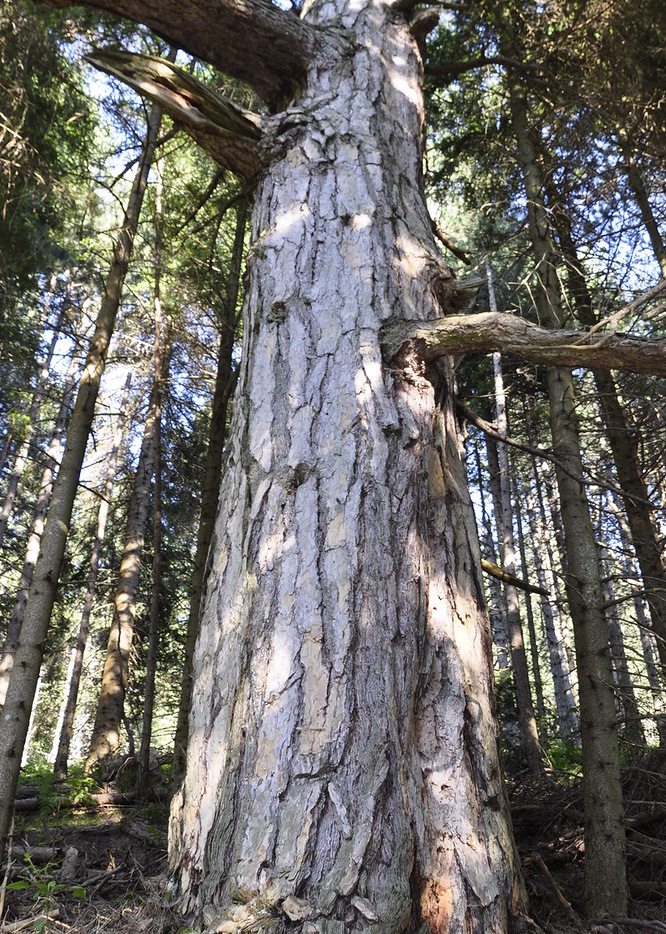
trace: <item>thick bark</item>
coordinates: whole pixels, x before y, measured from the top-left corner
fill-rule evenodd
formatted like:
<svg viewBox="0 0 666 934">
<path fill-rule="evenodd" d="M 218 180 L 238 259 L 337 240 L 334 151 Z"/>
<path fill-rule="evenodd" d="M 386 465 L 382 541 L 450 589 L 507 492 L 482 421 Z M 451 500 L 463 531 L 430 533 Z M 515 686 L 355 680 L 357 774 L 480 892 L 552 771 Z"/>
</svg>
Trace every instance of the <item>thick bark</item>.
<svg viewBox="0 0 666 934">
<path fill-rule="evenodd" d="M 80 681 L 83 669 L 83 660 L 90 629 L 90 621 L 98 573 L 99 563 L 110 505 L 113 484 L 116 476 L 118 456 L 122 440 L 124 434 L 131 378 L 131 371 L 127 377 L 119 409 L 119 414 L 112 445 L 107 461 L 106 472 L 102 489 L 95 536 L 90 561 L 83 606 L 70 674 L 68 678 L 67 693 L 58 740 L 54 764 L 54 778 L 63 779 L 67 776 L 67 767 Z"/>
<path fill-rule="evenodd" d="M 273 165 L 257 191 L 245 306 L 242 366 L 197 650 L 186 778 L 172 808 L 171 858 L 186 908 L 224 932 L 261 919 L 267 931 L 311 931 L 415 931 L 425 922 L 435 931 L 503 932 L 521 899 L 499 772 L 491 690 L 490 644 L 478 573 L 479 555 L 454 409 L 452 375 L 447 363 L 438 381 L 439 413 L 432 385 L 414 372 L 384 369 L 378 331 L 390 315 L 433 317 L 437 314 L 431 278 L 447 276 L 433 241 L 419 181 L 422 108 L 417 50 L 405 24 L 394 23 L 382 5 L 348 7 L 322 6 L 322 20 L 338 13 L 355 38 L 343 57 L 318 60 L 300 104 L 309 116 L 298 144 Z"/>
<path fill-rule="evenodd" d="M 610 656 L 597 549 L 584 482 L 573 378 L 570 370 L 550 367 L 547 372 L 550 421 L 554 452 L 557 458 L 555 467 L 566 547 L 566 588 L 573 623 L 579 681 L 585 817 L 585 905 L 589 915 L 625 914 L 627 905 L 627 894 L 624 816 L 617 728 Z M 529 127 L 527 101 L 520 82 L 509 78 L 510 108 L 528 204 L 528 223 L 536 267 L 535 299 L 540 319 L 550 328 L 557 328 L 562 320 L 558 277 L 535 147 Z"/>
<path fill-rule="evenodd" d="M 148 173 L 160 123 L 160 112 L 154 107 L 150 113 L 146 140 L 105 286 L 105 290 L 69 426 L 64 454 L 55 484 L 28 600 L 14 666 L 0 723 L 0 862 L 4 850 L 32 705 L 57 585 L 63 559 L 71 515 L 88 438 L 94 415 L 95 403 L 120 300 L 123 283 L 130 259 Z"/>
<path fill-rule="evenodd" d="M 247 217 L 247 201 L 242 201 L 237 210 L 236 228 L 225 298 L 225 305 L 220 323 L 221 332 L 216 379 L 212 405 L 208 444 L 201 498 L 200 519 L 190 589 L 190 598 L 183 674 L 171 772 L 172 787 L 176 789 L 184 778 L 188 737 L 188 724 L 192 690 L 194 648 L 198 634 L 204 578 L 218 504 L 223 452 L 226 437 L 228 403 L 235 384 L 236 372 L 233 367 L 232 355 L 235 340 L 238 296 L 240 288 L 241 267 Z"/>
<path fill-rule="evenodd" d="M 75 355 L 72 359 L 67 379 L 65 391 L 46 455 L 46 464 L 40 479 L 39 491 L 35 507 L 16 599 L 8 625 L 0 662 L 0 708 L 4 704 L 15 655 L 18 644 L 30 587 L 39 553 L 42 535 L 52 493 L 55 471 L 62 455 L 67 421 L 70 414 L 76 379 L 76 372 L 82 362 L 80 356 Z"/>
</svg>

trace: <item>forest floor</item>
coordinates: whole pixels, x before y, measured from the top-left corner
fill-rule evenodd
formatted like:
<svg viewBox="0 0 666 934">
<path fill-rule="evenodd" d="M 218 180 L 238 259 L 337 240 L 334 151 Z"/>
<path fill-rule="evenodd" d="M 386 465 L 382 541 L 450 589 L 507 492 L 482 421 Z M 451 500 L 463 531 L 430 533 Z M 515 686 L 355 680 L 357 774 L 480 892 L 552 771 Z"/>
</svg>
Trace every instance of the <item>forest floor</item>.
<svg viewBox="0 0 666 934">
<path fill-rule="evenodd" d="M 80 795 L 80 802 L 64 796 L 61 789 L 38 787 L 39 809 L 28 804 L 16 814 L 11 853 L 0 889 L 0 934 L 74 932 L 84 934 L 184 934 L 188 929 L 169 899 L 166 852 L 168 809 L 165 788 L 158 783 L 156 800 L 146 805 L 132 802 L 126 779 L 122 791 L 112 784 L 103 788 L 109 800 L 91 802 L 90 796 Z M 630 888 L 629 918 L 600 922 L 584 918 L 582 907 L 583 861 L 583 806 L 580 782 L 574 777 L 555 772 L 539 783 L 520 772 L 507 779 L 515 833 L 520 853 L 530 905 L 529 929 L 546 934 L 624 934 L 648 929 L 666 934 L 666 755 L 654 753 L 640 763 L 624 768 L 624 785 L 627 816 L 628 873 Z M 31 802 L 36 786 L 27 785 L 23 800 Z"/>
</svg>

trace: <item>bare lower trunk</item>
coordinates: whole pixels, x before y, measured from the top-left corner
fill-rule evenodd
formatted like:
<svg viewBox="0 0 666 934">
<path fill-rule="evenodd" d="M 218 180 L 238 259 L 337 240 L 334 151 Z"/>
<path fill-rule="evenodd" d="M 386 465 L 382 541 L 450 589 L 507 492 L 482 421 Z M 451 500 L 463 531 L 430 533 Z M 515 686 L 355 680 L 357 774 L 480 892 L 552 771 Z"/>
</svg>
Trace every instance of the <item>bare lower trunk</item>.
<svg viewBox="0 0 666 934">
<path fill-rule="evenodd" d="M 120 729 L 124 714 L 124 703 L 129 671 L 129 661 L 134 633 L 136 599 L 141 569 L 141 564 L 158 437 L 160 409 L 159 380 L 154 380 L 151 392 L 149 409 L 145 419 L 142 443 L 127 515 L 125 543 L 120 565 L 114 600 L 114 611 L 109 636 L 100 692 L 85 769 L 88 773 L 118 750 L 120 738 Z M 166 348 L 164 361 L 168 360 L 169 352 Z"/>
<path fill-rule="evenodd" d="M 118 455 L 124 432 L 131 378 L 131 372 L 127 377 L 120 405 L 118 418 L 111 450 L 108 458 L 106 472 L 102 489 L 95 536 L 91 555 L 83 607 L 73 659 L 71 675 L 68 679 L 67 694 L 60 728 L 54 765 L 54 776 L 59 779 L 64 779 L 67 774 L 67 767 L 80 682 L 83 669 L 83 660 L 90 629 L 90 621 L 98 573 L 99 561 L 105 534 L 112 489 L 116 474 Z"/>
<path fill-rule="evenodd" d="M 162 572 L 162 411 L 164 392 L 162 374 L 163 332 L 165 327 L 163 319 L 161 300 L 161 270 L 163 183 L 162 165 L 158 160 L 156 165 L 154 270 L 154 328 L 155 434 L 155 447 L 153 497 L 153 554 L 148 643 L 146 654 L 146 673 L 144 691 L 144 702 L 139 760 L 138 794 L 144 797 L 147 790 L 154 705 L 158 642 L 160 626 L 160 595 Z"/>
<path fill-rule="evenodd" d="M 513 584 L 505 583 L 504 592 L 507 610 L 506 614 L 522 744 L 530 771 L 535 775 L 543 774 L 542 752 L 539 746 L 538 730 L 532 701 L 517 589 Z M 499 475 L 500 508 L 498 512 L 498 533 L 503 567 L 508 574 L 516 575 L 516 558 L 513 531 L 513 519 L 508 451 L 505 443 L 499 441 L 497 448 Z M 493 354 L 495 404 L 498 430 L 500 434 L 508 435 L 508 418 L 500 354 Z M 497 308 L 490 262 L 486 259 L 486 273 L 491 311 L 496 312 Z"/>
<path fill-rule="evenodd" d="M 201 498 L 200 518 L 190 591 L 190 598 L 183 674 L 171 774 L 172 787 L 177 788 L 183 779 L 185 772 L 189 716 L 192 688 L 194 650 L 199 627 L 202 591 L 218 502 L 223 451 L 226 436 L 228 403 L 235 384 L 236 375 L 232 359 L 237 321 L 237 307 L 247 212 L 247 202 L 243 201 L 237 211 L 236 229 L 222 319 L 216 379 L 212 406 L 208 445 Z"/>
<path fill-rule="evenodd" d="M 149 127 L 144 148 L 116 248 L 70 423 L 62 462 L 54 488 L 30 591 L 14 666 L 0 725 L 0 862 L 9 826 L 29 718 L 65 548 L 71 515 L 92 421 L 100 382 L 120 300 L 123 282 L 128 266 L 148 172 L 160 122 L 160 110 L 152 108 L 149 117 Z"/>
<path fill-rule="evenodd" d="M 550 421 L 566 550 L 566 588 L 573 623 L 579 684 L 585 811 L 585 906 L 591 916 L 626 913 L 627 897 L 624 818 L 617 728 L 610 656 L 596 541 L 584 484 L 573 377 L 570 370 L 552 367 L 547 370 Z M 562 320 L 558 277 L 543 194 L 543 184 L 528 120 L 528 105 L 519 79 L 510 77 L 510 106 L 528 204 L 528 222 L 537 272 L 535 299 L 540 319 L 549 327 L 558 327 Z"/>
<path fill-rule="evenodd" d="M 579 722 L 575 711 L 576 703 L 571 678 L 571 673 L 562 633 L 562 623 L 557 602 L 552 598 L 542 598 L 541 606 L 546 634 L 560 733 L 564 740 L 576 740 L 579 732 Z M 534 559 L 538 582 L 540 586 L 554 596 L 557 592 L 557 585 L 553 571 L 551 550 L 546 539 L 543 520 L 541 526 L 537 523 L 533 510 L 528 508 L 528 518 L 534 549 Z"/>
<path fill-rule="evenodd" d="M 172 807 L 170 853 L 186 909 L 203 916 L 217 931 L 237 931 L 246 923 L 272 931 L 404 933 L 428 924 L 433 932 L 505 932 L 522 901 L 499 771 L 491 687 L 491 649 L 479 575 L 479 553 L 454 409 L 452 369 L 447 364 L 427 381 L 414 365 L 390 372 L 381 361 L 380 329 L 391 316 L 433 318 L 449 274 L 435 248 L 419 182 L 422 108 L 417 51 L 406 25 L 390 21 L 388 9 L 378 4 L 334 10 L 330 4 L 324 21 L 337 12 L 355 39 L 342 56 L 318 60 L 298 106 L 307 116 L 299 141 L 271 167 L 257 192 L 246 292 L 242 365 L 197 648 L 186 777 Z"/>
</svg>

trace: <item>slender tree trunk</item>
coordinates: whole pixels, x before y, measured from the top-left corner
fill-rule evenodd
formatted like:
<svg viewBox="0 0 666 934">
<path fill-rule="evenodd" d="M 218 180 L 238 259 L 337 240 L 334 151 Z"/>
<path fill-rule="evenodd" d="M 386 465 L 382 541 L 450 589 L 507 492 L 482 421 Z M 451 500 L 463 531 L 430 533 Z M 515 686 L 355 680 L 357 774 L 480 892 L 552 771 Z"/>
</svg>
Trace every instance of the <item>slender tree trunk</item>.
<svg viewBox="0 0 666 934">
<path fill-rule="evenodd" d="M 538 724 L 538 736 L 541 749 L 546 751 L 548 744 L 548 733 L 546 717 L 546 712 L 535 621 L 530 593 L 526 593 L 524 596 L 529 638 L 530 654 L 532 665 Z M 525 544 L 522 515 L 520 504 L 520 494 L 514 485 L 514 500 L 517 526 L 519 550 L 521 561 L 521 572 L 525 581 L 530 577 Z"/>
<path fill-rule="evenodd" d="M 539 744 L 538 729 L 532 700 L 526 654 L 525 650 L 517 589 L 513 584 L 504 583 L 506 615 L 521 738 L 521 742 L 529 768 L 533 775 L 542 775 L 544 771 L 542 753 Z M 503 568 L 511 575 L 516 576 L 516 559 L 513 529 L 509 460 L 506 444 L 499 441 L 497 448 L 499 472 L 498 478 L 499 492 L 501 499 L 497 517 L 501 556 Z M 500 354 L 493 354 L 494 386 L 497 425 L 499 433 L 508 436 L 508 421 Z M 486 269 L 491 311 L 497 312 L 490 262 L 486 259 Z"/>
<path fill-rule="evenodd" d="M 162 570 L 162 410 L 164 388 L 162 378 L 162 346 L 164 326 L 160 296 L 161 275 L 163 177 L 160 161 L 156 163 L 154 270 L 154 324 L 155 328 L 154 347 L 155 413 L 155 452 L 153 498 L 153 553 L 149 632 L 146 659 L 146 670 L 141 738 L 139 758 L 138 794 L 145 797 L 148 785 L 150 757 L 150 746 L 154 706 L 157 656 L 160 622 L 160 597 Z"/>
<path fill-rule="evenodd" d="M 573 624 L 579 680 L 585 812 L 585 905 L 589 916 L 626 913 L 627 895 L 624 816 L 616 716 L 608 638 L 595 537 L 585 490 L 572 372 L 561 368 L 549 368 L 547 372 L 550 418 L 554 452 L 557 458 L 556 472 L 567 554 L 566 587 Z M 541 321 L 552 328 L 560 325 L 560 295 L 540 172 L 528 121 L 527 102 L 519 79 L 510 75 L 510 107 L 528 203 L 528 223 L 537 269 L 536 303 Z"/>
<path fill-rule="evenodd" d="M 45 522 L 53 490 L 53 478 L 62 455 L 65 433 L 75 388 L 76 376 L 81 360 L 73 355 L 66 381 L 64 394 L 56 420 L 53 433 L 46 456 L 46 465 L 42 473 L 31 529 L 26 546 L 26 551 L 15 604 L 10 618 L 0 661 L 0 708 L 4 705 L 28 598 L 29 589 L 31 584 L 38 555 Z"/>
<path fill-rule="evenodd" d="M 88 774 L 100 763 L 112 756 L 118 749 L 124 713 L 124 703 L 129 671 L 129 659 L 134 633 L 136 598 L 140 576 L 142 556 L 157 446 L 160 411 L 160 379 L 153 379 L 149 405 L 145 421 L 141 448 L 127 515 L 125 543 L 120 565 L 114 601 L 114 613 L 109 635 L 100 691 L 85 770 Z M 170 353 L 169 348 L 165 346 L 163 362 L 166 371 Z M 166 372 L 162 372 L 162 379 L 166 378 Z"/>
<path fill-rule="evenodd" d="M 618 144 L 623 157 L 626 176 L 640 211 L 643 223 L 648 233 L 653 250 L 660 267 L 662 277 L 666 278 L 666 248 L 659 229 L 640 170 L 636 164 L 631 144 L 624 129 L 620 128 L 618 132 Z"/>
<path fill-rule="evenodd" d="M 608 370 L 592 369 L 607 436 L 613 456 L 622 493 L 633 544 L 640 567 L 662 667 L 666 670 L 666 568 L 659 533 L 654 520 L 648 490 L 638 465 L 636 433 L 629 424 L 619 400 L 614 380 Z M 581 323 L 588 328 L 596 323 L 591 296 L 572 236 L 567 216 L 561 209 L 554 212 L 561 249 L 566 260 L 569 280 L 577 315 Z"/>
<path fill-rule="evenodd" d="M 380 331 L 389 318 L 431 318 L 441 314 L 435 287 L 450 276 L 434 241 L 420 183 L 423 110 L 417 42 L 387 4 L 335 2 L 308 7 L 306 20 L 317 25 L 340 24 L 350 31 L 341 54 L 319 54 L 299 98 L 299 111 L 309 115 L 297 139 L 269 168 L 257 187 L 244 313 L 242 363 L 197 644 L 186 777 L 172 804 L 170 854 L 185 909 L 205 917 L 207 926 L 230 931 L 253 925 L 267 931 L 400 933 L 428 925 L 432 932 L 504 933 L 522 900 L 499 770 L 492 696 L 491 648 L 479 569 L 480 558 L 454 406 L 453 367 L 447 362 L 431 376 L 436 388 L 411 366 L 390 371 L 382 362 Z"/>
<path fill-rule="evenodd" d="M 201 500 L 200 518 L 190 591 L 190 603 L 185 650 L 184 668 L 171 772 L 171 787 L 177 790 L 185 774 L 188 728 L 193 678 L 193 656 L 198 632 L 204 580 L 218 502 L 224 445 L 227 426 L 227 410 L 236 379 L 232 358 L 237 320 L 237 308 L 247 213 L 247 201 L 242 201 L 237 211 L 236 229 L 226 290 L 224 313 L 220 323 L 221 331 L 216 380 L 212 405 L 210 429 Z"/>
<path fill-rule="evenodd" d="M 489 613 L 493 643 L 495 647 L 497 668 L 501 673 L 509 668 L 509 657 L 505 618 L 505 604 L 502 598 L 500 583 L 495 577 L 488 576 L 486 580 L 490 597 Z M 479 497 L 482 513 L 482 532 L 481 539 L 486 555 L 493 563 L 498 563 L 492 532 L 492 525 L 486 509 L 482 469 L 478 443 L 475 447 Z"/>
<path fill-rule="evenodd" d="M 8 476 L 3 505 L 0 511 L 0 546 L 2 546 L 14 505 L 19 486 L 28 458 L 31 441 L 35 431 L 45 387 L 49 378 L 49 374 L 55 347 L 59 339 L 63 316 L 61 312 L 54 327 L 51 342 L 45 358 L 41 366 L 37 383 L 27 415 L 27 425 L 24 437 L 18 451 L 11 471 Z"/>
<path fill-rule="evenodd" d="M 54 488 L 39 555 L 34 572 L 14 667 L 0 724 L 0 863 L 10 823 L 21 758 L 27 734 L 28 722 L 65 549 L 70 519 L 93 417 L 99 385 L 120 300 L 122 286 L 129 262 L 148 173 L 161 119 L 159 108 L 152 107 L 149 116 L 147 136 L 107 280 L 105 290 L 70 423 L 62 462 Z"/>
<path fill-rule="evenodd" d="M 549 653 L 550 663 L 553 680 L 556 707 L 561 736 L 566 740 L 575 740 L 579 731 L 579 722 L 575 711 L 576 701 L 572 683 L 570 666 L 565 648 L 560 615 L 557 601 L 547 598 L 542 598 L 541 606 Z M 528 519 L 534 546 L 534 558 L 539 586 L 555 596 L 558 590 L 558 586 L 552 567 L 552 550 L 546 538 L 543 512 L 540 527 L 532 510 L 528 508 Z"/>
<path fill-rule="evenodd" d="M 645 735 L 626 654 L 624 637 L 615 599 L 615 591 L 610 575 L 610 565 L 607 558 L 602 558 L 602 565 L 604 576 L 602 588 L 605 602 L 612 662 L 616 673 L 619 696 L 623 713 L 623 722 L 621 732 L 622 738 L 633 746 L 634 752 L 640 755 L 645 747 Z"/>
<path fill-rule="evenodd" d="M 83 660 L 90 630 L 90 622 L 99 567 L 99 561 L 105 534 L 111 499 L 112 490 L 117 470 L 118 457 L 125 429 L 130 387 L 132 378 L 131 371 L 127 377 L 120 404 L 117 422 L 101 493 L 96 530 L 90 562 L 83 607 L 76 644 L 74 648 L 74 659 L 60 728 L 54 765 L 54 777 L 63 780 L 66 776 L 80 682 L 83 670 Z"/>
</svg>

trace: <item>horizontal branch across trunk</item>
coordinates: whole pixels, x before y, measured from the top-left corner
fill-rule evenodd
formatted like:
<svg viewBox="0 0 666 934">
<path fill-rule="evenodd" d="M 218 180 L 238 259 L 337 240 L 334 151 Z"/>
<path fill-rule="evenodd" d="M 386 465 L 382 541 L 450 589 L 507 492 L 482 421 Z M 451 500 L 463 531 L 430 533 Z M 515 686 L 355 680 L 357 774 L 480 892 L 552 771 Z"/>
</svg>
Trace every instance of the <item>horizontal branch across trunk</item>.
<svg viewBox="0 0 666 934">
<path fill-rule="evenodd" d="M 547 329 L 506 313 L 483 312 L 474 314 L 453 315 L 427 322 L 405 321 L 389 325 L 384 329 L 382 340 L 384 356 L 389 361 L 414 360 L 427 364 L 442 356 L 476 352 L 481 353 L 504 352 L 513 354 L 534 363 L 549 366 L 584 367 L 601 367 L 666 377 L 666 340 L 649 341 L 624 335 L 598 333 L 590 334 L 584 331 Z"/>
</svg>

